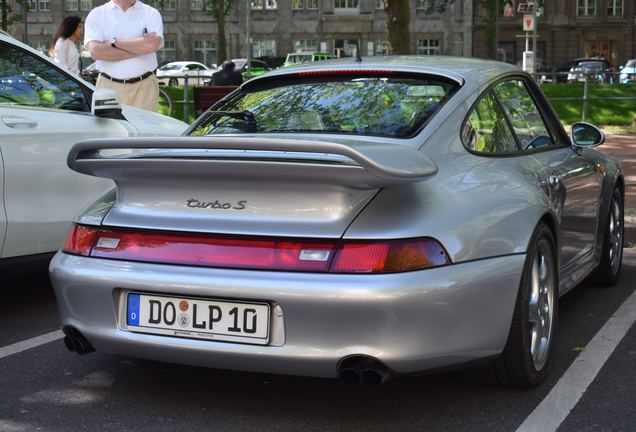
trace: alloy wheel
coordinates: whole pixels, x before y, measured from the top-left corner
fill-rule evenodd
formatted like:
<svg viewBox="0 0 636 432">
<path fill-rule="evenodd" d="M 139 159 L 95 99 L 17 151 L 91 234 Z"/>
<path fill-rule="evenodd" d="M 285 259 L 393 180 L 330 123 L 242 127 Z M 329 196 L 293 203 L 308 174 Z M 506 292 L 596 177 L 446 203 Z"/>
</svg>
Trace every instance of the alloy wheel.
<svg viewBox="0 0 636 432">
<path fill-rule="evenodd" d="M 533 264 L 530 285 L 530 295 L 528 305 L 529 314 L 530 352 L 534 366 L 537 371 L 542 370 L 548 358 L 553 331 L 555 282 L 553 264 L 553 257 L 549 246 L 543 242 L 539 244 Z"/>
</svg>

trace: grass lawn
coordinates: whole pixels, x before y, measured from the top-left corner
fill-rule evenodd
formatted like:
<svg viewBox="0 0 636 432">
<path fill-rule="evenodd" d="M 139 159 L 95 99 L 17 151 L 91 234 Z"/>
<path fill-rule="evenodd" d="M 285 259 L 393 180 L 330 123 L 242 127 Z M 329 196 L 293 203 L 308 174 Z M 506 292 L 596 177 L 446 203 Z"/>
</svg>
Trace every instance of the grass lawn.
<svg viewBox="0 0 636 432">
<path fill-rule="evenodd" d="M 589 109 L 587 121 L 598 125 L 609 126 L 629 126 L 633 124 L 636 113 L 636 84 L 618 84 L 612 85 L 590 84 L 590 94 Z M 555 110 L 564 124 L 571 124 L 581 120 L 583 90 L 584 84 L 542 84 L 541 88 L 550 101 Z M 581 100 L 551 100 L 560 97 L 574 97 L 581 98 Z M 608 97 L 634 97 L 634 100 L 612 100 Z"/>
<path fill-rule="evenodd" d="M 183 91 L 183 87 L 160 86 L 160 87 L 168 92 L 173 102 L 173 110 L 172 117 L 184 121 L 183 110 L 184 105 L 182 102 L 184 98 Z M 189 118 L 186 122 L 190 125 L 194 120 L 194 106 L 193 102 L 189 102 Z M 160 102 L 159 112 L 163 114 L 167 114 L 167 107 L 161 103 L 161 97 Z M 193 94 L 192 87 L 189 85 L 189 93 L 188 100 L 193 101 Z"/>
</svg>

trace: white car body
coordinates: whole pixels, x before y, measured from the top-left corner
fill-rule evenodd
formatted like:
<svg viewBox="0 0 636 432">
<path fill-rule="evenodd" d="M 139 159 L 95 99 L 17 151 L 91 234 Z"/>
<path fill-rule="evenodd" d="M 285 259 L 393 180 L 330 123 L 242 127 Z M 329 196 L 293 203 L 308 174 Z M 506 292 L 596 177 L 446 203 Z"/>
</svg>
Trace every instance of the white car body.
<svg viewBox="0 0 636 432">
<path fill-rule="evenodd" d="M 159 83 L 163 85 L 183 85 L 185 80 L 183 76 L 188 75 L 188 85 L 203 85 L 204 82 L 210 79 L 212 75 L 216 70 L 216 64 L 213 68 L 209 68 L 205 65 L 199 62 L 183 61 L 171 62 L 159 68 L 156 73 Z"/>
<path fill-rule="evenodd" d="M 89 106 L 95 87 L 75 75 L 62 70 L 48 58 L 5 33 L 0 32 L 0 264 L 7 263 L 10 259 L 51 253 L 60 248 L 74 215 L 83 207 L 113 187 L 112 181 L 78 174 L 68 168 L 66 161 L 69 150 L 78 140 L 89 138 L 142 136 L 178 136 L 186 129 L 187 124 L 163 115 L 122 105 L 122 115 L 117 118 L 98 117 L 88 109 L 82 111 L 29 104 L 23 102 L 32 94 L 54 99 L 71 94 L 76 102 L 85 98 Z M 32 91 L 28 88 L 28 81 L 47 84 Z M 73 93 L 63 87 L 55 87 L 56 79 L 73 87 Z M 21 60 L 9 61 L 8 53 L 23 56 Z M 38 75 L 33 70 L 44 72 L 48 82 Z M 11 102 L 12 97 L 20 101 Z M 3 51 L 7 57 L 2 58 Z"/>
<path fill-rule="evenodd" d="M 636 59 L 630 59 L 626 64 L 620 71 L 620 83 L 625 83 L 636 82 Z"/>
</svg>

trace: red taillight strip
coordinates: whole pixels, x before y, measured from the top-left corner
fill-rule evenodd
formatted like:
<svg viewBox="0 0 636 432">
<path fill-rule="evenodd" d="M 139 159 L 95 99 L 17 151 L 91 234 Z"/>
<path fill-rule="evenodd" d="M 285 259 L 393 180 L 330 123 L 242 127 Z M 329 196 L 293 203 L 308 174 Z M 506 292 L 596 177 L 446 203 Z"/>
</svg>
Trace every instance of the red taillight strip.
<svg viewBox="0 0 636 432">
<path fill-rule="evenodd" d="M 353 273 L 393 273 L 417 270 L 451 264 L 450 260 L 442 247 L 436 240 L 428 238 L 378 241 L 253 238 L 160 232 L 136 230 L 104 229 L 75 225 L 68 237 L 63 250 L 68 253 L 88 256 L 121 260 L 212 267 L 309 272 Z"/>
<path fill-rule="evenodd" d="M 63 246 L 63 251 L 66 252 L 79 255 L 88 256 L 90 253 L 100 230 L 96 227 L 78 225 L 74 225 L 68 234 Z"/>
</svg>

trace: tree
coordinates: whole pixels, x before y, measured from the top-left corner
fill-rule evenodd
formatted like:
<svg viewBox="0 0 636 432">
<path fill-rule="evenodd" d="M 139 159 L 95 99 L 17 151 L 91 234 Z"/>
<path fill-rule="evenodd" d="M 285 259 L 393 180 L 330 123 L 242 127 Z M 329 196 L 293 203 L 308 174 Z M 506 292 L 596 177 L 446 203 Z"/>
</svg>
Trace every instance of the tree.
<svg viewBox="0 0 636 432">
<path fill-rule="evenodd" d="M 389 54 L 393 55 L 398 54 L 411 54 L 410 21 L 411 17 L 410 8 L 410 0 L 383 0 L 385 9 L 387 12 L 387 31 L 389 50 Z M 444 13 L 449 5 L 456 0 L 429 0 L 427 3 L 426 13 L 430 14 L 435 12 Z"/>
<path fill-rule="evenodd" d="M 217 58 L 217 64 L 228 59 L 227 47 L 226 47 L 225 24 L 225 18 L 232 11 L 233 0 L 205 0 L 205 9 L 208 15 L 213 17 L 217 24 L 218 37 Z"/>
<path fill-rule="evenodd" d="M 12 14 L 13 10 L 8 0 L 0 0 L 0 12 L 1 20 L 0 24 L 3 31 L 8 31 L 9 26 L 23 19 L 22 15 L 18 14 Z M 28 10 L 28 5 L 26 0 L 16 0 L 17 4 L 22 6 Z"/>
</svg>

